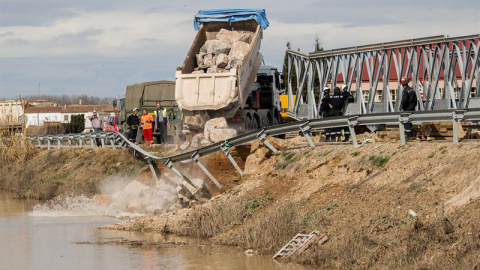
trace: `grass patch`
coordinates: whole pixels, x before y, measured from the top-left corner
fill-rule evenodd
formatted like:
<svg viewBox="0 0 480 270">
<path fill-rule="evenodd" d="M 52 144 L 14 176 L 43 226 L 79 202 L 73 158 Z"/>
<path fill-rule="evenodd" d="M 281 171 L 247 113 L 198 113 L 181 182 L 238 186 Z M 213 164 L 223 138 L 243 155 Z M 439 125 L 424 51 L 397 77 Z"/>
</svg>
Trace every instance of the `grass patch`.
<svg viewBox="0 0 480 270">
<path fill-rule="evenodd" d="M 358 151 L 356 151 L 350 154 L 354 157 L 355 157 L 359 155 L 361 153 Z"/>
<path fill-rule="evenodd" d="M 329 155 L 329 154 L 333 152 L 333 150 L 328 150 L 330 151 L 327 151 L 321 154 L 321 156 L 325 157 Z"/>
<path fill-rule="evenodd" d="M 435 156 L 436 152 L 435 151 L 431 153 L 428 157 L 429 158 L 433 158 Z"/>
<path fill-rule="evenodd" d="M 384 167 L 387 162 L 388 164 L 388 162 L 390 158 L 385 156 L 377 156 L 373 155 L 369 157 L 369 159 L 375 166 L 380 167 Z"/>
<path fill-rule="evenodd" d="M 282 170 L 284 169 L 289 165 L 299 160 L 300 156 L 292 152 L 286 151 L 281 151 L 281 152 L 277 154 L 278 158 L 274 166 L 275 169 L 278 170 Z"/>
<path fill-rule="evenodd" d="M 256 210 L 264 205 L 273 199 L 273 198 L 268 195 L 270 195 L 270 191 L 268 190 L 266 190 L 262 196 L 257 198 L 255 198 L 247 202 L 244 207 L 245 209 L 245 214 L 248 216 L 252 215 Z"/>
</svg>

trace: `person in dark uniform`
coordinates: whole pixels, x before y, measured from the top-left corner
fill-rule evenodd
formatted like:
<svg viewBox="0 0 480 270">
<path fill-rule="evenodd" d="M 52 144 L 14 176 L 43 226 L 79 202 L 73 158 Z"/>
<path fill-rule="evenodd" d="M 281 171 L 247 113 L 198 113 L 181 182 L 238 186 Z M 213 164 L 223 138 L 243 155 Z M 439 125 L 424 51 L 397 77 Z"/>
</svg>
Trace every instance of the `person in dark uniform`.
<svg viewBox="0 0 480 270">
<path fill-rule="evenodd" d="M 344 103 L 343 114 L 345 115 L 347 112 L 347 107 L 348 103 L 352 103 L 354 102 L 354 98 L 350 91 L 349 92 L 348 87 L 347 85 L 343 85 L 342 88 L 342 95 L 344 99 Z M 348 142 L 350 137 L 350 130 L 347 128 L 349 127 L 346 127 L 342 128 L 342 135 L 344 135 L 344 141 Z"/>
<path fill-rule="evenodd" d="M 138 108 L 134 108 L 131 115 L 127 117 L 127 124 L 130 128 L 129 136 L 129 140 L 134 143 L 136 142 L 137 132 L 138 134 L 138 128 L 140 124 L 140 120 L 138 116 Z"/>
<path fill-rule="evenodd" d="M 344 97 L 341 92 L 341 90 L 339 87 L 335 87 L 334 90 L 333 94 L 330 98 L 330 102 L 332 106 L 330 111 L 330 115 L 333 116 L 342 116 L 345 103 Z M 344 133 L 343 128 L 337 128 L 333 129 L 334 136 L 336 141 L 340 140 L 343 133 Z"/>
<path fill-rule="evenodd" d="M 324 118 L 329 116 L 330 108 L 331 108 L 330 99 L 330 89 L 327 87 L 325 87 L 323 91 L 323 98 L 321 99 L 320 112 L 319 111 L 320 117 Z"/>
<path fill-rule="evenodd" d="M 401 80 L 402 88 L 403 86 L 403 91 L 401 103 L 401 109 L 404 111 L 414 111 L 416 110 L 417 102 L 417 97 L 415 92 L 409 85 L 410 81 L 408 78 L 404 77 Z M 404 125 L 406 132 L 406 139 L 409 140 L 413 135 L 413 127 L 412 123 L 405 123 Z"/>
</svg>

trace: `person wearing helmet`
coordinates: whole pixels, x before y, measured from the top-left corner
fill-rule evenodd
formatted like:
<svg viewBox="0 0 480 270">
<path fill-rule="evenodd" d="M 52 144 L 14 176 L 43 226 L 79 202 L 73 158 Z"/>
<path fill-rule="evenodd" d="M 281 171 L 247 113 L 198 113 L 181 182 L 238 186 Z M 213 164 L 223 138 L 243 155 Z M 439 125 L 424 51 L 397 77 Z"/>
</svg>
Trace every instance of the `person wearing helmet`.
<svg viewBox="0 0 480 270">
<path fill-rule="evenodd" d="M 330 88 L 326 87 L 325 87 L 323 91 L 323 97 L 321 100 L 320 111 L 319 113 L 322 118 L 327 117 L 329 116 L 329 112 L 331 107 L 330 100 Z"/>
<path fill-rule="evenodd" d="M 415 111 L 417 104 L 417 97 L 415 92 L 409 85 L 410 81 L 408 78 L 404 77 L 401 80 L 402 88 L 403 86 L 403 91 L 401 103 L 401 109 L 404 111 Z M 410 123 L 405 123 L 404 125 L 406 132 L 406 140 L 410 139 L 413 135 L 413 127 L 412 123 L 408 122 Z"/>
<path fill-rule="evenodd" d="M 348 87 L 347 85 L 343 85 L 342 88 L 342 97 L 343 95 L 345 102 L 345 106 L 346 104 L 347 103 L 351 103 L 349 102 L 353 103 L 354 101 L 353 95 L 352 95 L 348 89 Z"/>
<path fill-rule="evenodd" d="M 134 143 L 136 142 L 137 135 L 138 131 L 138 128 L 140 124 L 140 120 L 138 116 L 138 108 L 134 108 L 132 111 L 132 113 L 127 119 L 127 125 L 128 125 L 130 129 L 129 134 L 129 140 Z"/>
</svg>

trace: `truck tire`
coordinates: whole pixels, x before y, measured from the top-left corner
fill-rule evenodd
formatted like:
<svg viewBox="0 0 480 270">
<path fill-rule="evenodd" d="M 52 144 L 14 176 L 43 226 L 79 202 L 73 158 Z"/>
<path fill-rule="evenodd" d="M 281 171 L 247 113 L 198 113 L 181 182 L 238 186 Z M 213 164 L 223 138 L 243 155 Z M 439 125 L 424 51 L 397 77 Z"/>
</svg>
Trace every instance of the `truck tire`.
<svg viewBox="0 0 480 270">
<path fill-rule="evenodd" d="M 271 114 L 270 110 L 266 109 L 259 109 L 261 110 L 257 110 L 257 114 L 259 117 L 260 121 L 258 125 L 258 128 L 264 128 L 273 125 L 273 118 Z"/>
</svg>

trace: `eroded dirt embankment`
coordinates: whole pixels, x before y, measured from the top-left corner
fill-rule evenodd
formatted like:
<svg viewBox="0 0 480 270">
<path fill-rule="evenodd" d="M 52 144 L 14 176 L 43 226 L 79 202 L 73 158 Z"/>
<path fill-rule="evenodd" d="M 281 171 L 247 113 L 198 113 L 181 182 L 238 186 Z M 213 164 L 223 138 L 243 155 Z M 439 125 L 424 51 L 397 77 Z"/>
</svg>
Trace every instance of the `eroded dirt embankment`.
<svg viewBox="0 0 480 270">
<path fill-rule="evenodd" d="M 146 168 L 144 163 L 133 158 L 126 150 L 97 148 L 93 149 L 84 149 L 40 150 L 32 148 L 26 153 L 19 153 L 15 155 L 2 156 L 3 160 L 0 166 L 0 189 L 13 192 L 20 198 L 51 199 L 58 196 L 74 196 L 78 195 L 93 196 L 100 191 L 101 182 L 110 177 L 138 177 Z"/>
<path fill-rule="evenodd" d="M 329 239 L 324 243 L 316 241 L 304 252 L 290 259 L 295 262 L 315 265 L 324 268 L 379 268 L 478 269 L 480 260 L 480 142 L 464 142 L 456 145 L 451 143 L 415 143 L 403 147 L 397 143 L 369 144 L 357 149 L 347 145 L 324 145 L 313 148 L 285 149 L 275 155 L 259 144 L 254 144 L 246 162 L 245 175 L 240 181 L 225 180 L 214 173 L 228 188 L 222 194 L 203 204 L 156 216 L 134 220 L 106 227 L 110 229 L 133 230 L 148 230 L 207 238 L 219 243 L 254 249 L 260 252 L 273 254 L 297 233 L 318 230 Z M 291 146 L 291 142 L 278 140 L 275 145 L 281 149 Z"/>
</svg>

